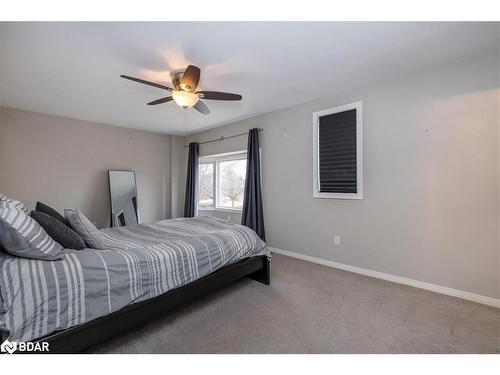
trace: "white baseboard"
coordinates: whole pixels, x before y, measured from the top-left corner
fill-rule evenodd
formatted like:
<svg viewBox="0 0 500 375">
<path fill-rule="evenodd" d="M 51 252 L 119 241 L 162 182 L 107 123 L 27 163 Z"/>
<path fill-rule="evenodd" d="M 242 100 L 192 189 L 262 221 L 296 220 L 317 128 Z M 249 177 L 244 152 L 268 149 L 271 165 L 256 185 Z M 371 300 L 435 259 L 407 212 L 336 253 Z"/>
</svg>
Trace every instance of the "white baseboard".
<svg viewBox="0 0 500 375">
<path fill-rule="evenodd" d="M 463 299 L 495 307 L 500 309 L 500 299 L 485 296 L 438 285 L 398 276 L 344 264 L 285 250 L 269 247 L 271 252 L 327 266 L 334 268 L 380 279 L 410 286 L 431 291 L 438 293 Z"/>
</svg>

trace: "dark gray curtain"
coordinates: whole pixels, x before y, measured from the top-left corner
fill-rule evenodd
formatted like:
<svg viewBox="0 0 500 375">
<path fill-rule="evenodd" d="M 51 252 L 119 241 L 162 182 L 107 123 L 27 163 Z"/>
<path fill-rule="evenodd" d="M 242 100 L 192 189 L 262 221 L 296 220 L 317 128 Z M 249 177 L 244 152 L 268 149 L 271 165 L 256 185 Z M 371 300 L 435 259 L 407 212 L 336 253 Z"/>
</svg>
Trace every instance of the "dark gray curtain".
<svg viewBox="0 0 500 375">
<path fill-rule="evenodd" d="M 196 212 L 196 195 L 198 176 L 199 143 L 193 142 L 189 144 L 189 151 L 187 167 L 186 182 L 185 198 L 184 217 L 194 217 Z"/>
<path fill-rule="evenodd" d="M 249 130 L 247 152 L 247 165 L 243 207 L 241 224 L 246 226 L 254 230 L 258 234 L 261 239 L 265 241 L 265 235 L 263 211 L 261 185 L 260 158 L 259 128 L 255 128 Z"/>
</svg>

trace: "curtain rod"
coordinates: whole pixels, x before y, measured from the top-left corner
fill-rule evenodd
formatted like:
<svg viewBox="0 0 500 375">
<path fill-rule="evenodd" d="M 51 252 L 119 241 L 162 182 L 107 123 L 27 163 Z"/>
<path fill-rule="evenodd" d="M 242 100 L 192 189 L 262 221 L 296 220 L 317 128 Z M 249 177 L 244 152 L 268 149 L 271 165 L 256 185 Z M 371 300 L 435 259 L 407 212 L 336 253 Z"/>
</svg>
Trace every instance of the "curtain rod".
<svg viewBox="0 0 500 375">
<path fill-rule="evenodd" d="M 237 137 L 241 136 L 248 135 L 249 132 L 247 130 L 247 132 L 229 136 L 226 137 L 222 136 L 219 138 L 202 142 L 199 142 L 200 145 L 203 144 L 211 143 Z M 258 129 L 259 133 L 265 129 L 259 128 Z M 184 147 L 189 147 L 189 144 L 185 144 Z"/>
</svg>

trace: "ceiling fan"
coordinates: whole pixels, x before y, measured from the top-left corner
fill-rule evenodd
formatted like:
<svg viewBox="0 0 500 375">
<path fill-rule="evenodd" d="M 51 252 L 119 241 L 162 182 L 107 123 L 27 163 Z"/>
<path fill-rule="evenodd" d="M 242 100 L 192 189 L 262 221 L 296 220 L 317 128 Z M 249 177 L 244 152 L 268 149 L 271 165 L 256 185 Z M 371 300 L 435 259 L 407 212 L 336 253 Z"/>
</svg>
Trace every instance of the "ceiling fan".
<svg viewBox="0 0 500 375">
<path fill-rule="evenodd" d="M 162 89 L 171 92 L 171 96 L 158 99 L 146 104 L 151 105 L 155 105 L 173 101 L 184 109 L 193 107 L 202 114 L 210 114 L 210 109 L 199 99 L 230 101 L 238 101 L 242 99 L 241 95 L 237 94 L 213 91 L 196 91 L 200 78 L 201 72 L 199 68 L 193 65 L 189 65 L 184 72 L 178 72 L 174 74 L 172 78 L 173 88 L 160 84 L 133 77 L 125 75 L 120 75 L 120 77 L 137 82 Z"/>
</svg>

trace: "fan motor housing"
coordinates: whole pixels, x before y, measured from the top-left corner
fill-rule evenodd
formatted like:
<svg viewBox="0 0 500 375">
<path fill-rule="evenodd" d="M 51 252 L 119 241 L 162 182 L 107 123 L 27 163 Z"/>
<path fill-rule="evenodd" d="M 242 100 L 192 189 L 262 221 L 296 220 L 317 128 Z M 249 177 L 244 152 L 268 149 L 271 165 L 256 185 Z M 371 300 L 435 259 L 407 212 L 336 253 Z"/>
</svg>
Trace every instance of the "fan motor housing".
<svg viewBox="0 0 500 375">
<path fill-rule="evenodd" d="M 181 81 L 184 74 L 184 71 L 177 71 L 179 72 L 174 72 L 171 77 L 172 78 L 172 82 L 176 90 L 180 90 L 192 92 L 195 91 L 188 86 L 185 86 L 181 85 Z"/>
</svg>

